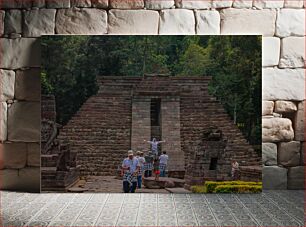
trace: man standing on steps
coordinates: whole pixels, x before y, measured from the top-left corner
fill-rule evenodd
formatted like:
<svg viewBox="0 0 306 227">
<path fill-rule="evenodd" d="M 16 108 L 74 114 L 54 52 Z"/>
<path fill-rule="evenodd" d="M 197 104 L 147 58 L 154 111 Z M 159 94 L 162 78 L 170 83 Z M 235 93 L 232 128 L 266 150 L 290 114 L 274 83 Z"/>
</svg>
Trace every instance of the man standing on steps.
<svg viewBox="0 0 306 227">
<path fill-rule="evenodd" d="M 165 140 L 161 141 L 157 141 L 156 138 L 153 138 L 152 141 L 143 140 L 145 141 L 143 142 L 147 142 L 151 144 L 151 149 L 152 153 L 156 156 L 158 156 L 158 145 L 161 143 L 166 142 Z"/>
<path fill-rule="evenodd" d="M 123 160 L 121 174 L 123 177 L 123 189 L 124 193 L 134 193 L 136 189 L 137 185 L 137 178 L 140 167 L 138 159 L 135 156 L 134 158 L 133 152 L 134 151 L 130 150 L 128 152 L 128 157 Z"/>
</svg>

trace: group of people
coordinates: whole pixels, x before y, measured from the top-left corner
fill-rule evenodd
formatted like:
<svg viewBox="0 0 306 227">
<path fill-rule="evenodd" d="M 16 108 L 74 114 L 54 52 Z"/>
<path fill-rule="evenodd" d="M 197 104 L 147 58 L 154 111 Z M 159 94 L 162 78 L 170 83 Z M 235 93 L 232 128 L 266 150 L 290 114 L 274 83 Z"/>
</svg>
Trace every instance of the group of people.
<svg viewBox="0 0 306 227">
<path fill-rule="evenodd" d="M 121 175 L 123 178 L 123 191 L 128 194 L 129 192 L 134 193 L 136 190 L 136 188 L 142 188 L 142 181 L 143 177 L 151 177 L 154 172 L 155 180 L 159 180 L 159 177 L 166 177 L 167 165 L 169 157 L 164 150 L 161 155 L 158 150 L 158 144 L 165 142 L 166 141 L 157 141 L 154 137 L 152 141 L 148 141 L 144 140 L 144 142 L 147 142 L 151 144 L 151 148 L 145 156 L 143 151 L 137 151 L 135 156 L 133 151 L 131 150 L 128 151 L 128 157 L 123 160 L 121 171 Z"/>
</svg>

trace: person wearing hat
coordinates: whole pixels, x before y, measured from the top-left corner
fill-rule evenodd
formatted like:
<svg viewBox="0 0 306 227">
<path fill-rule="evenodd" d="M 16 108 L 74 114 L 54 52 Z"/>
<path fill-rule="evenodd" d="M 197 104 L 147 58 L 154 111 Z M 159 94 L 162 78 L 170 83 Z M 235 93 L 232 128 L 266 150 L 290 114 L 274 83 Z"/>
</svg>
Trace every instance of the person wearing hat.
<svg viewBox="0 0 306 227">
<path fill-rule="evenodd" d="M 135 158 L 132 150 L 129 150 L 128 153 L 128 157 L 123 160 L 122 167 L 121 175 L 123 176 L 123 189 L 124 193 L 134 193 L 136 189 L 137 185 L 137 177 L 139 170 L 140 167 L 138 159 L 136 157 Z"/>
</svg>

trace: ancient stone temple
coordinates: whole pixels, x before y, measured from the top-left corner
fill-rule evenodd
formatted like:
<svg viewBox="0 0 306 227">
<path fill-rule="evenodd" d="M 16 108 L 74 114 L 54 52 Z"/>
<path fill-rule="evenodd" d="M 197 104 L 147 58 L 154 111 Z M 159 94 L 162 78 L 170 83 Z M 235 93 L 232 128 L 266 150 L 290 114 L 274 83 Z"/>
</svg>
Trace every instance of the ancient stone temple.
<svg viewBox="0 0 306 227">
<path fill-rule="evenodd" d="M 194 184 L 199 184 L 206 180 L 230 180 L 231 159 L 237 160 L 241 166 L 246 168 L 248 179 L 260 180 L 261 176 L 260 168 L 261 158 L 248 143 L 217 100 L 208 93 L 208 87 L 211 77 L 184 77 L 156 76 L 147 76 L 143 77 L 98 77 L 99 90 L 97 94 L 89 98 L 63 129 L 59 132 L 58 141 L 69 141 L 70 151 L 77 154 L 77 164 L 81 166 L 81 175 L 116 175 L 119 167 L 126 156 L 129 149 L 146 151 L 150 150 L 150 144 L 143 142 L 154 138 L 161 139 L 167 141 L 160 146 L 162 151 L 166 151 L 169 156 L 169 165 L 168 170 L 171 177 L 185 178 L 187 187 Z M 255 175 L 247 171 L 252 166 L 257 166 L 258 170 Z"/>
</svg>

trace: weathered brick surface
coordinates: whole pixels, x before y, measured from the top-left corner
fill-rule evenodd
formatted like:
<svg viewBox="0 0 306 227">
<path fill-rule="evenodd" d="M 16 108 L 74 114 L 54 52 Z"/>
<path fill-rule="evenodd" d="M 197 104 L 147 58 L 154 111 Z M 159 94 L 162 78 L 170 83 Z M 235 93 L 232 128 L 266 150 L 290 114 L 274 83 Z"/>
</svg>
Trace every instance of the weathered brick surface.
<svg viewBox="0 0 306 227">
<path fill-rule="evenodd" d="M 38 167 L 28 167 L 18 170 L 12 169 L 8 169 L 0 170 L 1 185 L 0 188 L 3 190 L 15 190 L 17 189 L 27 191 L 36 192 L 40 192 L 40 168 Z"/>
<path fill-rule="evenodd" d="M 132 0 L 134 1 L 128 0 L 109 0 L 109 6 L 110 8 L 123 9 L 139 9 L 144 8 L 144 0 Z"/>
<path fill-rule="evenodd" d="M 253 2 L 253 6 L 259 9 L 268 8 L 282 8 L 284 4 L 284 0 L 272 0 L 274 1 L 268 0 L 254 0 Z"/>
<path fill-rule="evenodd" d="M 38 167 L 40 167 L 41 159 L 40 153 L 41 155 L 40 148 L 40 144 L 38 143 L 27 143 L 27 166 Z"/>
<path fill-rule="evenodd" d="M 298 167 L 293 167 L 289 168 L 288 175 L 288 189 L 294 189 L 292 190 L 301 189 L 305 189 L 304 179 L 304 166 L 300 166 Z"/>
<path fill-rule="evenodd" d="M 253 34 L 268 36 L 273 36 L 275 28 L 276 12 L 275 10 L 265 9 L 261 10 L 243 9 L 237 9 L 231 8 L 229 9 L 225 9 L 220 11 L 221 19 L 221 34 L 227 35 L 236 34 L 250 34 L 255 35 Z"/>
<path fill-rule="evenodd" d="M 303 9 L 281 9 L 278 13 L 277 17 L 276 26 L 276 30 L 275 32 L 276 36 L 282 37 L 295 36 L 304 36 L 305 34 L 305 10 Z"/>
<path fill-rule="evenodd" d="M 4 32 L 5 34 L 18 33 L 22 33 L 22 12 L 21 10 L 11 9 L 13 10 L 8 10 L 6 13 L 4 23 Z"/>
<path fill-rule="evenodd" d="M 288 167 L 289 166 L 298 166 L 300 163 L 300 142 L 296 141 L 290 141 L 292 142 L 285 143 L 283 142 L 279 144 L 278 155 L 278 162 L 280 165 Z"/>
<path fill-rule="evenodd" d="M 181 34 L 190 35 L 195 34 L 195 20 L 193 11 L 185 9 L 177 9 L 175 10 L 162 10 L 161 13 L 160 23 L 159 30 L 159 34 L 164 34 L 162 35 L 171 34 Z"/>
<path fill-rule="evenodd" d="M 303 69 L 286 69 L 268 68 L 264 68 L 262 72 L 263 80 L 262 84 L 263 94 L 263 100 L 305 100 L 305 75 Z M 290 83 L 287 82 L 290 81 Z"/>
<path fill-rule="evenodd" d="M 220 15 L 218 11 L 199 10 L 195 11 L 195 12 L 197 24 L 196 22 L 196 33 L 200 35 L 215 35 L 220 34 Z"/>
<path fill-rule="evenodd" d="M 109 34 L 148 34 L 146 35 L 158 34 L 159 15 L 157 11 L 141 10 L 109 10 L 108 31 Z M 127 17 L 130 20 L 126 20 Z"/>
<path fill-rule="evenodd" d="M 0 38 L 0 48 L 2 56 L 0 63 L 0 68 L 17 69 L 27 67 L 40 67 L 40 43 L 38 39 L 32 38 L 22 38 L 12 39 Z"/>
<path fill-rule="evenodd" d="M 294 136 L 294 132 L 292 127 L 292 123 L 290 119 L 282 118 L 263 118 L 262 121 L 262 141 L 265 142 L 271 142 L 288 141 L 293 140 Z"/>
<path fill-rule="evenodd" d="M 295 116 L 294 122 L 295 134 L 295 140 L 301 141 L 305 141 L 305 101 L 298 103 L 298 110 Z"/>
<path fill-rule="evenodd" d="M 280 52 L 280 39 L 276 37 L 263 37 L 262 42 L 262 51 L 263 49 L 262 56 L 262 60 L 263 66 L 275 66 L 279 64 Z"/>
<path fill-rule="evenodd" d="M 14 102 L 8 110 L 8 140 L 18 142 L 38 142 L 40 139 L 40 102 Z"/>
<path fill-rule="evenodd" d="M 173 0 L 166 0 L 168 1 L 160 0 L 145 0 L 145 5 L 146 9 L 152 9 L 156 10 L 163 9 L 174 8 L 175 6 L 175 1 Z"/>
<path fill-rule="evenodd" d="M 45 0 L 46 2 L 47 9 L 48 8 L 69 8 L 70 6 L 70 0 L 59 0 L 61 1 L 55 0 Z"/>
<path fill-rule="evenodd" d="M 0 69 L 0 101 L 4 101 L 11 100 L 14 98 L 15 78 L 15 72 L 11 70 L 4 70 Z"/>
<path fill-rule="evenodd" d="M 42 35 L 50 35 L 54 34 L 55 22 L 55 18 L 56 10 L 54 9 L 35 9 L 33 10 L 29 10 L 24 13 L 23 36 L 28 37 L 38 37 Z"/>
<path fill-rule="evenodd" d="M 0 144 L 0 158 L 3 162 L 3 168 L 20 169 L 24 168 L 26 166 L 27 156 L 27 147 L 26 143 L 3 143 L 5 144 Z"/>
<path fill-rule="evenodd" d="M 285 168 L 280 167 L 276 166 L 266 166 L 264 167 L 263 168 L 263 182 L 264 188 L 268 190 L 270 189 L 274 189 L 274 190 L 278 189 L 282 189 L 283 190 L 287 189 L 287 174 L 288 170 Z"/>
<path fill-rule="evenodd" d="M 263 117 L 265 115 L 271 115 L 273 114 L 274 106 L 274 102 L 272 101 L 262 101 L 262 113 Z"/>
<path fill-rule="evenodd" d="M 17 70 L 16 72 L 15 93 L 15 98 L 18 100 L 36 101 L 40 101 L 41 91 L 40 72 L 42 71 L 38 68 L 30 68 L 32 69 L 24 70 Z"/>
<path fill-rule="evenodd" d="M 80 8 L 72 8 L 68 9 L 62 9 L 58 10 L 56 18 L 56 34 L 86 34 L 90 35 L 97 34 L 103 34 L 107 32 L 107 14 L 104 10 L 98 9 Z"/>
<path fill-rule="evenodd" d="M 2 142 L 6 140 L 7 138 L 7 103 L 5 102 L 1 102 L 0 105 L 0 142 Z"/>
<path fill-rule="evenodd" d="M 281 57 L 280 62 L 280 67 L 283 68 L 294 68 L 305 67 L 305 37 L 288 37 L 282 39 Z"/>
<path fill-rule="evenodd" d="M 275 102 L 275 112 L 280 113 L 289 113 L 297 111 L 297 107 L 295 103 L 291 101 L 287 101 L 279 100 Z"/>
<path fill-rule="evenodd" d="M 277 145 L 274 143 L 262 143 L 262 163 L 267 166 L 276 166 L 277 164 Z"/>
</svg>

